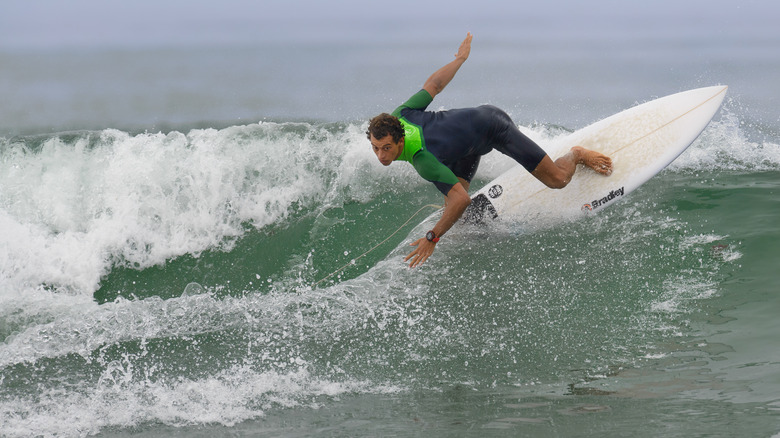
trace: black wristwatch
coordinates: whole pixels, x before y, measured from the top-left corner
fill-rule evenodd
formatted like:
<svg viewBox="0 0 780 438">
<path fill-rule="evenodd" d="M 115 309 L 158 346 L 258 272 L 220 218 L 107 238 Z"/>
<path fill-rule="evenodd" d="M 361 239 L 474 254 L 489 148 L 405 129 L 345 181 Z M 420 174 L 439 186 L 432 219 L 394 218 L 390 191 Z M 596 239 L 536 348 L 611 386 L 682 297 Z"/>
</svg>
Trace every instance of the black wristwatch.
<svg viewBox="0 0 780 438">
<path fill-rule="evenodd" d="M 426 233 L 426 239 L 431 242 L 436 243 L 440 240 L 440 238 L 436 236 L 436 234 L 431 230 Z"/>
</svg>

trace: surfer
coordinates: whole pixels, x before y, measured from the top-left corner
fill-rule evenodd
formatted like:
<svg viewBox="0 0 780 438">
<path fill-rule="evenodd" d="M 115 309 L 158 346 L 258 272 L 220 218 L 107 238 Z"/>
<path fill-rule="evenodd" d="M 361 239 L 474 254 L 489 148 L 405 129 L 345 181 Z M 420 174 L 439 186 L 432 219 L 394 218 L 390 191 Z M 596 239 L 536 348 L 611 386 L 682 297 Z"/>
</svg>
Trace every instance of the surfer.
<svg viewBox="0 0 780 438">
<path fill-rule="evenodd" d="M 397 160 L 406 161 L 412 164 L 421 177 L 433 183 L 445 195 L 445 207 L 441 218 L 426 235 L 410 245 L 417 247 L 403 260 L 410 261 L 410 267 L 419 266 L 429 258 L 439 240 L 458 220 L 471 202 L 468 192 L 469 184 L 477 169 L 481 156 L 495 149 L 513 158 L 541 182 L 552 188 L 564 188 L 570 181 L 578 163 L 582 164 L 603 175 L 611 175 L 612 160 L 603 154 L 580 147 L 574 147 L 568 153 L 554 161 L 537 145 L 520 131 L 505 112 L 491 105 L 434 112 L 424 111 L 432 101 L 449 83 L 470 54 L 472 36 L 469 32 L 455 55 L 455 59 L 432 74 L 424 83 L 423 88 L 390 114 L 384 113 L 370 119 L 367 136 L 379 161 L 386 166 Z"/>
</svg>

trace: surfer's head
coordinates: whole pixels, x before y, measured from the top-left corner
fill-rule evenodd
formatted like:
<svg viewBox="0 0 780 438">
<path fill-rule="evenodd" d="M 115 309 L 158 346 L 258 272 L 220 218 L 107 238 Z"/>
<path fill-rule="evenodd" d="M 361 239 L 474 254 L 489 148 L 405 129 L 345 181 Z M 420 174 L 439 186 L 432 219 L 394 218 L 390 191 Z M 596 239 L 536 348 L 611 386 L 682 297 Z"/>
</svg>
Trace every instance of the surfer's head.
<svg viewBox="0 0 780 438">
<path fill-rule="evenodd" d="M 369 127 L 366 133 L 369 140 L 373 137 L 379 139 L 391 134 L 393 142 L 399 142 L 404 136 L 404 130 L 403 126 L 398 118 L 387 113 L 383 113 L 369 120 Z"/>
<path fill-rule="evenodd" d="M 404 130 L 403 126 L 398 118 L 387 113 L 383 113 L 371 119 L 366 134 L 372 145 L 373 150 L 379 160 L 383 165 L 388 166 L 402 154 L 404 142 Z"/>
</svg>

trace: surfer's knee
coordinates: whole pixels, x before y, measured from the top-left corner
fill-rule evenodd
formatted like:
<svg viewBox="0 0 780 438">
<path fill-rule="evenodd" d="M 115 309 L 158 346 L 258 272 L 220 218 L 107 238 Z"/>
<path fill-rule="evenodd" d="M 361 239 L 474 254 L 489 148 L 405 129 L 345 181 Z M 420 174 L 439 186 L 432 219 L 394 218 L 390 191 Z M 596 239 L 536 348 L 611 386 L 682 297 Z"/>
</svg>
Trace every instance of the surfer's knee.
<svg viewBox="0 0 780 438">
<path fill-rule="evenodd" d="M 565 188 L 569 183 L 572 177 L 568 177 L 561 172 L 535 172 L 531 174 L 533 174 L 538 180 L 544 184 L 549 188 L 554 189 L 560 189 Z"/>
<path fill-rule="evenodd" d="M 562 189 L 566 187 L 569 183 L 571 178 L 566 176 L 558 174 L 560 175 L 554 175 L 546 181 L 542 182 L 550 188 L 555 189 Z"/>
<path fill-rule="evenodd" d="M 567 186 L 571 180 L 572 174 L 561 167 L 561 166 L 558 162 L 554 162 L 546 155 L 532 173 L 533 176 L 548 187 L 554 189 L 561 189 Z"/>
</svg>

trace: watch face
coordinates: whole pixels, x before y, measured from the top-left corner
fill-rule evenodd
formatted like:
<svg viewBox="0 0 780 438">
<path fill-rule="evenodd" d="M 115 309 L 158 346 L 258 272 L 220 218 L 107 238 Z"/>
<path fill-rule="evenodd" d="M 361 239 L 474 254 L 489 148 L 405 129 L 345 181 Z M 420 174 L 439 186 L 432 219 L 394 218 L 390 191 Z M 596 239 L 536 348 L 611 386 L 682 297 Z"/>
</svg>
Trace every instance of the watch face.
<svg viewBox="0 0 780 438">
<path fill-rule="evenodd" d="M 428 233 L 427 231 L 426 238 L 427 240 L 432 241 L 435 239 L 435 233 L 434 235 L 433 231 L 429 231 Z"/>
</svg>

